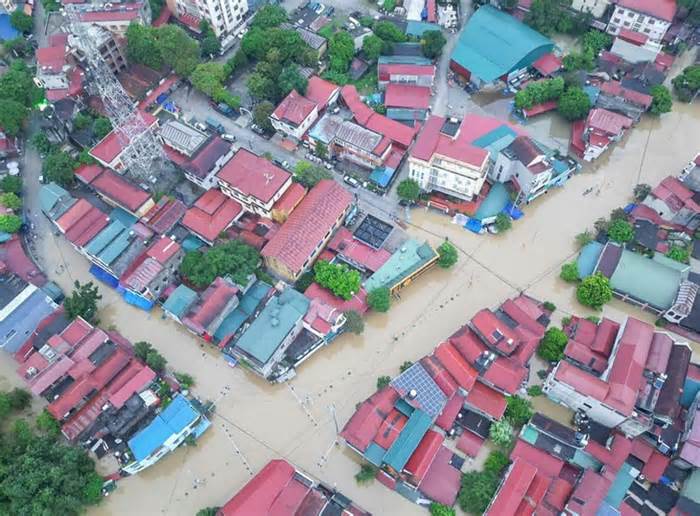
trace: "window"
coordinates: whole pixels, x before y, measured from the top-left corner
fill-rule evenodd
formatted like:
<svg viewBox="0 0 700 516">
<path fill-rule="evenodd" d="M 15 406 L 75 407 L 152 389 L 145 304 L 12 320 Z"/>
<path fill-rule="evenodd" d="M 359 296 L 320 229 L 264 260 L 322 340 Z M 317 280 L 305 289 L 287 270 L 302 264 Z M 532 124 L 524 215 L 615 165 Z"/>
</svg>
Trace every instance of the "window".
<svg viewBox="0 0 700 516">
<path fill-rule="evenodd" d="M 627 15 L 628 17 L 633 18 L 635 14 L 633 12 L 629 11 L 628 10 Z"/>
<path fill-rule="evenodd" d="M 618 18 L 614 18 L 613 21 L 615 24 L 619 24 L 621 22 L 621 18 L 617 17 Z"/>
</svg>

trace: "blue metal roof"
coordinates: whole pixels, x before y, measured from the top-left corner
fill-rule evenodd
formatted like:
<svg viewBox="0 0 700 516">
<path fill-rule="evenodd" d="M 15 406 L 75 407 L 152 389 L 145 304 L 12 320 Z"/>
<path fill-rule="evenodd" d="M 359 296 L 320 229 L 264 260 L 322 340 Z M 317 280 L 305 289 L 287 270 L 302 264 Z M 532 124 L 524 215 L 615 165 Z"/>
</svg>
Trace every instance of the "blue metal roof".
<svg viewBox="0 0 700 516">
<path fill-rule="evenodd" d="M 382 460 L 386 453 L 386 450 L 374 442 L 372 442 L 365 451 L 363 456 L 367 461 L 376 466 L 380 467 L 382 463 Z"/>
<path fill-rule="evenodd" d="M 92 239 L 85 247 L 87 253 L 93 256 L 97 256 L 116 238 L 127 229 L 119 220 L 114 220 Z"/>
<path fill-rule="evenodd" d="M 432 23 L 416 21 L 407 21 L 406 35 L 421 36 L 426 32 L 429 31 L 440 31 L 441 29 L 439 25 Z"/>
<path fill-rule="evenodd" d="M 128 247 L 133 238 L 128 229 L 125 229 L 112 240 L 96 257 L 105 264 L 112 264 Z"/>
<path fill-rule="evenodd" d="M 369 180 L 373 182 L 384 189 L 388 186 L 396 171 L 395 169 L 390 167 L 383 166 L 374 169 L 370 175 Z"/>
<path fill-rule="evenodd" d="M 491 131 L 486 133 L 472 142 L 472 144 L 478 147 L 486 149 L 493 155 L 495 155 L 512 143 L 517 136 L 516 132 L 506 124 L 504 124 Z"/>
<path fill-rule="evenodd" d="M 553 49 L 555 43 L 510 15 L 500 11 L 489 5 L 478 9 L 469 19 L 461 34 L 451 57 L 457 64 L 470 72 L 475 78 L 488 83 L 515 70 L 529 66 L 540 57 Z"/>
<path fill-rule="evenodd" d="M 124 226 L 129 227 L 136 223 L 139 219 L 122 208 L 116 207 L 111 210 L 109 216 L 111 220 L 117 220 L 121 222 Z"/>
<path fill-rule="evenodd" d="M 67 191 L 54 182 L 41 186 L 39 193 L 39 199 L 41 211 L 55 220 L 68 210 L 77 200 L 71 197 Z"/>
<path fill-rule="evenodd" d="M 222 322 L 214 334 L 214 340 L 220 342 L 223 338 L 236 332 L 254 311 L 272 287 L 263 281 L 256 281 L 242 297 L 238 305 Z"/>
<path fill-rule="evenodd" d="M 198 296 L 196 292 L 191 289 L 184 284 L 180 284 L 171 294 L 163 305 L 163 309 L 168 312 L 179 318 L 185 315 L 185 314 L 192 304 L 196 301 Z"/>
<path fill-rule="evenodd" d="M 128 443 L 129 447 L 137 461 L 145 459 L 162 446 L 168 438 L 181 432 L 201 415 L 194 408 L 187 398 L 178 394 L 167 407 L 158 415 L 154 418 L 150 424 L 138 432 Z"/>
<path fill-rule="evenodd" d="M 42 320 L 54 311 L 55 307 L 53 303 L 43 291 L 32 286 L 27 286 L 19 295 L 26 296 L 24 300 L 9 313 L 0 323 L 0 348 L 10 353 L 16 352 L 36 329 Z"/>
<path fill-rule="evenodd" d="M 12 25 L 10 19 L 10 15 L 6 13 L 2 13 L 0 16 L 0 40 L 5 41 L 14 39 L 20 36 L 20 32 L 15 29 Z"/>
<path fill-rule="evenodd" d="M 507 189 L 503 183 L 495 183 L 480 206 L 475 214 L 474 219 L 482 220 L 497 216 L 506 207 L 510 200 L 510 196 Z"/>
</svg>

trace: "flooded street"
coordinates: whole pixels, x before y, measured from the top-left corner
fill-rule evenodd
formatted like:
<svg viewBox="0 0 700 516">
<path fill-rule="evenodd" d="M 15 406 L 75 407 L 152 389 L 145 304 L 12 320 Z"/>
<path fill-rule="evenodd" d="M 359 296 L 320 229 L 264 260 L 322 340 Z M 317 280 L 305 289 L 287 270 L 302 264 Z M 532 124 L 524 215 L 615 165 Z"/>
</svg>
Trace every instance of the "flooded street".
<svg viewBox="0 0 700 516">
<path fill-rule="evenodd" d="M 426 514 L 423 510 L 377 483 L 360 488 L 352 478 L 359 468 L 357 456 L 341 445 L 335 445 L 336 433 L 355 410 L 355 405 L 374 392 L 377 376 L 398 374 L 401 362 L 419 359 L 466 322 L 481 307 L 492 307 L 521 291 L 558 305 L 554 323 L 567 313 L 591 314 L 575 301 L 574 290 L 557 278 L 561 264 L 575 257 L 574 236 L 617 207 L 629 202 L 633 186 L 642 181 L 653 185 L 667 175 L 676 174 L 697 151 L 700 104 L 674 104 L 674 111 L 658 119 L 648 116 L 609 153 L 559 189 L 552 191 L 525 208 L 525 215 L 506 236 L 478 236 L 452 224 L 446 216 L 421 210 L 411 211 L 409 234 L 437 244 L 447 236 L 463 254 L 453 270 L 432 269 L 403 292 L 388 314 L 370 314 L 363 336 L 343 335 L 328 348 L 320 351 L 299 368 L 297 377 L 288 384 L 271 386 L 241 368 L 230 368 L 217 352 L 172 321 L 162 319 L 159 308 L 149 314 L 128 305 L 114 292 L 101 284 L 101 326 L 114 326 L 133 342 L 144 340 L 153 344 L 167 359 L 172 368 L 195 376 L 197 396 L 217 402 L 212 429 L 193 447 L 183 447 L 137 477 L 126 478 L 102 505 L 88 512 L 95 515 L 152 514 L 192 515 L 205 506 L 222 505 L 271 458 L 284 457 L 311 475 L 331 485 L 376 515 Z M 69 292 L 74 280 L 90 281 L 89 262 L 62 238 L 53 235 L 47 221 L 41 217 L 39 249 L 47 274 Z M 4 355 L 0 361 L 0 389 L 20 384 L 12 360 Z M 629 305 L 614 301 L 602 313 L 618 319 L 628 314 L 652 320 Z M 567 416 L 544 398 L 537 398 L 536 407 L 556 412 L 559 420 Z M 586 196 L 581 195 L 588 187 L 594 192 Z"/>
</svg>

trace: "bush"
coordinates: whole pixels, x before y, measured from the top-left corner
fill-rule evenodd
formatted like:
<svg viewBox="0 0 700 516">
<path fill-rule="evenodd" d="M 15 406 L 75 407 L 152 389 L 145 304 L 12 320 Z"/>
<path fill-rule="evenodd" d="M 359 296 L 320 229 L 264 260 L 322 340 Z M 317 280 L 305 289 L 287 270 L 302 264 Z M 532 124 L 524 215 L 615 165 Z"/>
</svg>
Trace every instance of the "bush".
<svg viewBox="0 0 700 516">
<path fill-rule="evenodd" d="M 8 393 L 9 404 L 12 410 L 17 411 L 23 410 L 31 405 L 32 396 L 30 392 L 24 389 L 19 388 L 15 388 Z"/>
<path fill-rule="evenodd" d="M 593 235 L 587 229 L 585 231 L 576 235 L 575 239 L 577 244 L 579 248 L 583 248 L 591 242 L 593 241 Z"/>
<path fill-rule="evenodd" d="M 356 311 L 349 311 L 344 313 L 346 320 L 343 326 L 343 330 L 351 333 L 358 334 L 362 334 L 364 330 L 364 322 L 361 315 Z"/>
<path fill-rule="evenodd" d="M 644 201 L 647 196 L 648 196 L 652 189 L 650 185 L 644 183 L 640 183 L 635 186 L 633 192 L 634 197 L 636 202 L 640 202 Z"/>
<path fill-rule="evenodd" d="M 608 278 L 603 275 L 599 272 L 582 280 L 577 289 L 577 299 L 582 304 L 597 309 L 601 309 L 603 305 L 612 300 L 613 292 Z"/>
<path fill-rule="evenodd" d="M 688 264 L 690 255 L 687 248 L 681 247 L 676 245 L 672 245 L 668 252 L 666 254 L 667 257 L 678 262 Z"/>
<path fill-rule="evenodd" d="M 60 425 L 56 419 L 49 413 L 47 409 L 45 409 L 36 417 L 36 424 L 37 428 L 48 436 L 54 438 L 59 436 L 61 432 Z"/>
<path fill-rule="evenodd" d="M 20 194 L 22 190 L 22 179 L 18 176 L 10 176 L 8 175 L 0 180 L 0 189 L 2 192 Z"/>
<path fill-rule="evenodd" d="M 388 288 L 378 288 L 368 293 L 367 300 L 368 306 L 373 310 L 380 312 L 387 312 L 391 306 L 390 292 Z"/>
<path fill-rule="evenodd" d="M 488 506 L 497 489 L 499 482 L 498 477 L 488 472 L 481 472 L 471 471 L 462 475 L 461 486 L 458 498 L 458 504 L 463 511 L 474 514 L 483 514 Z"/>
<path fill-rule="evenodd" d="M 359 472 L 355 476 L 355 481 L 360 485 L 365 485 L 371 482 L 375 479 L 378 470 L 375 466 L 368 464 L 363 464 Z"/>
<path fill-rule="evenodd" d="M 552 326 L 545 333 L 539 344 L 537 351 L 538 356 L 549 362 L 555 362 L 560 360 L 563 356 L 563 352 L 568 342 L 568 336 L 561 330 Z"/>
<path fill-rule="evenodd" d="M 294 286 L 297 291 L 304 293 L 314 281 L 314 275 L 313 271 L 307 271 L 299 277 Z"/>
<path fill-rule="evenodd" d="M 436 59 L 442 52 L 443 47 L 446 43 L 446 39 L 440 30 L 431 30 L 423 33 L 421 40 L 421 48 L 424 56 L 430 59 Z"/>
<path fill-rule="evenodd" d="M 489 431 L 489 437 L 498 448 L 507 449 L 511 446 L 514 438 L 513 433 L 513 428 L 510 422 L 505 419 L 502 419 L 493 423 L 492 424 Z"/>
<path fill-rule="evenodd" d="M 506 397 L 507 405 L 505 413 L 505 418 L 515 427 L 519 427 L 523 425 L 532 417 L 533 411 L 531 402 L 528 400 L 515 395 Z"/>
<path fill-rule="evenodd" d="M 196 251 L 191 251 L 187 253 L 180 267 L 180 274 L 196 287 L 202 288 L 211 284 L 216 278 L 229 276 L 236 283 L 242 285 L 247 283 L 249 276 L 255 272 L 260 263 L 260 255 L 256 249 L 238 240 L 231 240 L 211 247 L 206 252 Z"/>
<path fill-rule="evenodd" d="M 323 260 L 319 260 L 314 266 L 315 281 L 332 292 L 335 295 L 347 301 L 351 299 L 359 291 L 361 279 L 359 272 L 350 268 L 344 264 L 333 264 Z"/>
<path fill-rule="evenodd" d="M 504 232 L 508 230 L 512 227 L 512 223 L 511 218 L 507 215 L 503 213 L 499 213 L 496 217 L 495 224 L 498 234 Z"/>
<path fill-rule="evenodd" d="M 377 390 L 381 390 L 383 389 L 389 385 L 391 381 L 391 377 L 385 375 L 383 376 L 378 377 L 377 382 L 376 381 Z"/>
<path fill-rule="evenodd" d="M 4 214 L 0 216 L 0 231 L 7 233 L 17 233 L 21 228 L 22 224 L 22 220 L 19 216 L 11 214 Z"/>
<path fill-rule="evenodd" d="M 560 278 L 568 282 L 577 282 L 580 278 L 578 267 L 576 262 L 570 262 L 562 265 L 560 274 Z"/>
<path fill-rule="evenodd" d="M 409 369 L 413 364 L 413 362 L 411 361 L 405 361 L 401 364 L 400 369 L 400 373 L 402 373 Z"/>
<path fill-rule="evenodd" d="M 670 112 L 672 108 L 672 99 L 670 91 L 664 85 L 656 85 L 651 88 L 652 102 L 650 110 L 653 114 L 659 115 L 665 113 Z"/>
<path fill-rule="evenodd" d="M 549 301 L 545 301 L 543 304 L 543 308 L 547 311 L 550 312 L 554 312 L 556 309 L 556 305 L 553 303 Z"/>
<path fill-rule="evenodd" d="M 432 502 L 429 507 L 430 515 L 433 516 L 456 516 L 455 509 L 449 506 L 440 503 Z"/>
<path fill-rule="evenodd" d="M 195 381 L 193 377 L 187 373 L 183 373 L 175 372 L 174 375 L 176 379 L 182 388 L 188 390 L 195 385 Z"/>
<path fill-rule="evenodd" d="M 558 106 L 558 110 L 561 115 L 569 121 L 579 120 L 585 118 L 590 110 L 591 106 L 590 98 L 582 88 L 578 87 L 570 87 L 563 93 L 559 99 Z"/>
<path fill-rule="evenodd" d="M 8 193 L 4 193 L 0 194 L 0 204 L 6 208 L 13 210 L 17 210 L 21 208 L 22 202 L 20 198 L 14 193 L 10 192 Z"/>
<path fill-rule="evenodd" d="M 322 166 L 315 165 L 307 161 L 302 160 L 297 162 L 294 168 L 293 180 L 308 188 L 312 188 L 323 179 L 332 179 L 332 174 Z"/>
<path fill-rule="evenodd" d="M 418 198 L 420 194 L 420 186 L 415 180 L 411 179 L 404 179 L 398 184 L 397 191 L 398 196 L 403 199 L 411 202 L 415 202 Z"/>
<path fill-rule="evenodd" d="M 530 386 L 527 390 L 528 395 L 535 397 L 541 396 L 543 393 L 542 387 L 539 385 L 532 385 L 534 386 Z"/>
<path fill-rule="evenodd" d="M 458 260 L 458 255 L 457 250 L 454 245 L 447 241 L 444 241 L 437 249 L 439 257 L 437 264 L 441 267 L 446 269 L 452 267 Z"/>
<path fill-rule="evenodd" d="M 554 79 L 548 79 L 530 83 L 523 89 L 516 93 L 515 98 L 515 107 L 518 109 L 529 109 L 536 105 L 544 103 L 549 101 L 558 99 L 564 91 L 565 84 L 563 78 L 559 77 Z"/>
<path fill-rule="evenodd" d="M 500 475 L 510 462 L 509 457 L 500 450 L 493 450 L 488 456 L 484 464 L 484 471 L 493 475 L 496 477 Z"/>
<path fill-rule="evenodd" d="M 548 376 L 548 372 L 546 370 L 542 369 L 541 369 L 537 371 L 537 377 L 543 380 Z"/>
<path fill-rule="evenodd" d="M 611 222 L 608 228 L 608 236 L 612 241 L 623 244 L 632 240 L 634 236 L 634 228 L 630 223 L 622 219 L 616 219 Z"/>
<path fill-rule="evenodd" d="M 686 67 L 681 74 L 675 77 L 672 81 L 674 91 L 680 100 L 684 102 L 691 102 L 694 96 L 700 89 L 700 65 L 691 65 L 693 66 Z"/>
</svg>

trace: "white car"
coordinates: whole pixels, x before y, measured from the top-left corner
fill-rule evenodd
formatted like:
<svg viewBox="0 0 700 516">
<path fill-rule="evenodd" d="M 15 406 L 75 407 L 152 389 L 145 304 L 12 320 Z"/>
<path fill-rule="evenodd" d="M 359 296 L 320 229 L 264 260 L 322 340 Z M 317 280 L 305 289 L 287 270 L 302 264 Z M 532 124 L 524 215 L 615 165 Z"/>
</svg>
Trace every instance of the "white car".
<svg viewBox="0 0 700 516">
<path fill-rule="evenodd" d="M 331 170 L 333 168 L 331 163 L 325 162 L 324 165 L 327 170 Z"/>
<path fill-rule="evenodd" d="M 288 170 L 290 167 L 290 165 L 288 161 L 284 160 L 281 164 L 284 169 Z"/>
<path fill-rule="evenodd" d="M 360 186 L 359 180 L 358 182 L 354 177 L 347 175 L 343 177 L 343 179 L 345 183 L 346 183 L 352 187 L 356 188 Z"/>
<path fill-rule="evenodd" d="M 229 142 L 234 142 L 236 141 L 236 137 L 234 135 L 226 133 L 222 134 L 221 133 L 221 138 L 226 141 Z"/>
<path fill-rule="evenodd" d="M 195 128 L 203 132 L 205 132 L 207 131 L 207 127 L 205 124 L 200 122 L 196 122 L 194 125 Z"/>
</svg>

